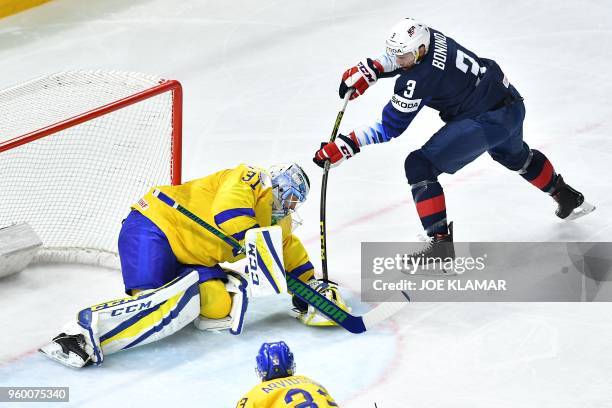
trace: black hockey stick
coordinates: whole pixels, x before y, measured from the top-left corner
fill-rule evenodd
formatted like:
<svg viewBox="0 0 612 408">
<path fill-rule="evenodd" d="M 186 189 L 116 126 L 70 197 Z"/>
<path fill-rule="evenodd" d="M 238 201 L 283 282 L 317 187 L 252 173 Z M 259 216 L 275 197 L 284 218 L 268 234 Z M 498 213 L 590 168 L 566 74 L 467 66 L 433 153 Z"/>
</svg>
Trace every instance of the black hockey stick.
<svg viewBox="0 0 612 408">
<path fill-rule="evenodd" d="M 328 281 L 327 249 L 326 242 L 326 196 L 328 177 L 331 163 L 328 159 L 324 164 L 324 169 L 322 179 L 320 203 L 320 236 L 321 250 L 322 276 L 324 281 Z M 347 106 L 349 99 L 353 92 L 353 89 L 349 89 L 345 95 L 343 101 L 343 108 L 338 112 L 329 143 L 333 143 L 337 136 L 340 124 Z"/>
<path fill-rule="evenodd" d="M 406 292 L 398 292 L 388 300 L 388 304 L 383 302 L 362 316 L 356 316 L 342 310 L 335 304 L 293 275 L 286 274 L 287 288 L 296 296 L 315 308 L 319 312 L 345 329 L 353 333 L 362 333 L 401 310 L 410 299 Z M 153 195 L 217 237 L 234 248 L 234 253 L 245 253 L 244 248 L 239 242 L 208 223 L 159 190 L 155 190 Z"/>
</svg>

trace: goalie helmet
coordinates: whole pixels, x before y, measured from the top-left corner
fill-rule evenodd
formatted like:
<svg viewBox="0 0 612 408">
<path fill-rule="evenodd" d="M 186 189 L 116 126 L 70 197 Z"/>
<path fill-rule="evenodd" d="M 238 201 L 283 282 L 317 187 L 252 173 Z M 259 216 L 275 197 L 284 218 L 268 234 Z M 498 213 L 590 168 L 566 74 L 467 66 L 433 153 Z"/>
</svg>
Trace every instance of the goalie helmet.
<svg viewBox="0 0 612 408">
<path fill-rule="evenodd" d="M 430 32 L 428 27 L 411 18 L 405 18 L 393 26 L 389 35 L 386 41 L 386 52 L 388 56 L 393 57 L 406 54 L 411 53 L 415 56 L 415 61 L 418 61 L 419 49 L 421 45 L 425 45 L 425 51 L 429 51 L 430 39 Z"/>
<path fill-rule="evenodd" d="M 285 377 L 293 375 L 295 371 L 295 364 L 293 354 L 286 343 L 282 341 L 277 342 L 267 343 L 262 344 L 256 357 L 256 372 L 262 381 L 268 381 L 273 379 Z"/>
<path fill-rule="evenodd" d="M 295 163 L 289 163 L 287 164 L 281 164 L 273 166 L 269 170 L 272 184 L 273 204 L 272 215 L 274 220 L 278 220 L 293 212 L 306 200 L 310 187 L 309 179 L 301 167 Z"/>
</svg>

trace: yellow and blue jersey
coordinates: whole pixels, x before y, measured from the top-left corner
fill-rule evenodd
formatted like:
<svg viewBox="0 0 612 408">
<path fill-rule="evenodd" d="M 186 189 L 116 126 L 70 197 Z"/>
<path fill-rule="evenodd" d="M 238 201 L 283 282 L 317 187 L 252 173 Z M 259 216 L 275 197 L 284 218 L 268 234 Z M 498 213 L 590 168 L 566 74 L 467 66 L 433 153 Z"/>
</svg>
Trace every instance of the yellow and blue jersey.
<svg viewBox="0 0 612 408">
<path fill-rule="evenodd" d="M 289 376 L 263 382 L 254 387 L 242 398 L 237 403 L 236 408 L 295 408 L 299 407 L 318 408 L 336 407 L 338 406 L 323 386 L 307 377 L 303 376 Z"/>
<path fill-rule="evenodd" d="M 235 255 L 232 247 L 188 218 L 158 198 L 154 193 L 158 191 L 169 197 L 208 223 L 230 236 L 243 243 L 247 230 L 257 227 L 266 227 L 272 225 L 272 204 L 273 200 L 270 176 L 262 169 L 242 164 L 234 168 L 222 170 L 205 177 L 193 180 L 177 186 L 155 186 L 132 207 L 150 220 L 163 231 L 178 262 L 185 264 L 211 266 L 224 262 L 235 262 L 245 255 Z M 283 232 L 283 246 L 284 266 L 288 273 L 298 274 L 301 280 L 306 280 L 314 275 L 314 268 L 302 243 L 291 231 L 291 217 L 287 216 L 278 222 Z"/>
</svg>

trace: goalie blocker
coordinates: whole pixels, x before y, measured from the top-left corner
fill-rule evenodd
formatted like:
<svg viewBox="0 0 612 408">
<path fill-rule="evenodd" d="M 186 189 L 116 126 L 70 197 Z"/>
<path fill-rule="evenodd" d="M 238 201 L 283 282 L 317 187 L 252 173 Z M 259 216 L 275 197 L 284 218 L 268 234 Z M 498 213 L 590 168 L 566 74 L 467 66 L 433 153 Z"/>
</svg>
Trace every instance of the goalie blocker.
<svg viewBox="0 0 612 408">
<path fill-rule="evenodd" d="M 228 271 L 225 287 L 232 299 L 232 307 L 228 317 L 221 319 L 206 319 L 200 315 L 200 277 L 196 270 L 189 271 L 158 289 L 142 292 L 134 296 L 110 301 L 89 307 L 79 312 L 77 322 L 70 322 L 62 332 L 40 350 L 44 355 L 65 365 L 76 368 L 92 364 L 100 365 L 107 355 L 156 341 L 177 332 L 191 322 L 200 330 L 216 330 L 229 329 L 232 334 L 241 334 L 249 298 L 281 293 L 286 293 L 287 289 L 282 254 L 282 233 L 280 227 L 250 229 L 245 238 L 248 264 L 244 274 Z"/>
<path fill-rule="evenodd" d="M 246 311 L 246 304 L 249 298 L 263 297 L 268 295 L 286 293 L 287 289 L 282 250 L 282 232 L 280 227 L 268 227 L 264 228 L 255 228 L 247 231 L 245 238 L 245 250 L 247 258 L 247 264 L 245 268 L 245 295 L 238 298 L 234 297 L 232 301 L 232 312 L 236 309 Z M 217 331 L 230 328 L 233 335 L 241 332 L 244 311 L 239 319 L 232 318 L 233 313 L 226 319 L 209 319 L 200 315 L 194 322 L 197 329 Z M 244 305 L 238 305 L 237 302 L 244 303 Z"/>
</svg>

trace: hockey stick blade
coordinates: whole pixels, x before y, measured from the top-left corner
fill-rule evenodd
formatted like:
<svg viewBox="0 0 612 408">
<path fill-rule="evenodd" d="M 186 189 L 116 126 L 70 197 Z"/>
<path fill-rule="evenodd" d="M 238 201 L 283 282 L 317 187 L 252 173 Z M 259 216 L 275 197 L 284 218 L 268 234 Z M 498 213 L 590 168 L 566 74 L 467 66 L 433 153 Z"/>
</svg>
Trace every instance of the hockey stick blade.
<svg viewBox="0 0 612 408">
<path fill-rule="evenodd" d="M 363 315 L 362 320 L 366 330 L 371 328 L 394 315 L 406 306 L 410 299 L 407 292 L 401 291 L 395 294 L 385 302 L 378 305 L 374 308 Z"/>
<path fill-rule="evenodd" d="M 406 292 L 399 292 L 388 300 L 391 302 L 382 303 L 377 306 L 362 316 L 356 316 L 339 308 L 336 304 L 326 298 L 303 282 L 291 275 L 287 275 L 287 285 L 289 290 L 296 296 L 305 302 L 311 305 L 321 313 L 331 320 L 350 332 L 356 334 L 364 332 L 390 317 L 406 306 L 410 299 Z"/>
</svg>

